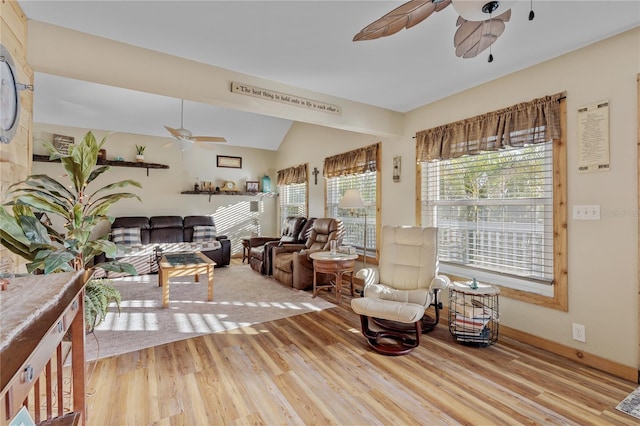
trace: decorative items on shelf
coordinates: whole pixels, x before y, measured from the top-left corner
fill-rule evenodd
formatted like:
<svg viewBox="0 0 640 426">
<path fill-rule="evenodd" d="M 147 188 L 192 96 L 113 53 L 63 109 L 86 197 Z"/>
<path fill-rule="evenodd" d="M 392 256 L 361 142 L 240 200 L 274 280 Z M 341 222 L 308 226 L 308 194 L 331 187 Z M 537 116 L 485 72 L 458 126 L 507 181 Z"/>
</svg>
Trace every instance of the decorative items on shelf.
<svg viewBox="0 0 640 426">
<path fill-rule="evenodd" d="M 257 181 L 246 181 L 246 192 L 253 193 L 255 193 L 259 191 L 259 182 Z"/>
<path fill-rule="evenodd" d="M 147 147 L 143 145 L 137 146 L 139 145 L 135 145 L 136 153 L 136 161 L 139 162 L 144 162 L 144 152 L 146 148 Z"/>
<path fill-rule="evenodd" d="M 267 193 L 271 191 L 271 183 L 270 178 L 269 176 L 265 174 L 262 178 L 262 191 L 263 193 Z"/>
<path fill-rule="evenodd" d="M 226 181 L 223 186 L 221 190 L 227 192 L 237 192 L 238 190 L 236 186 L 235 182 L 231 181 Z"/>
<path fill-rule="evenodd" d="M 197 181 L 194 185 L 194 190 L 195 192 L 199 192 L 200 190 L 200 186 Z"/>
<path fill-rule="evenodd" d="M 206 192 L 211 192 L 213 187 L 212 184 L 212 182 L 208 181 L 203 181 L 201 185 L 200 186 L 200 190 Z"/>
</svg>

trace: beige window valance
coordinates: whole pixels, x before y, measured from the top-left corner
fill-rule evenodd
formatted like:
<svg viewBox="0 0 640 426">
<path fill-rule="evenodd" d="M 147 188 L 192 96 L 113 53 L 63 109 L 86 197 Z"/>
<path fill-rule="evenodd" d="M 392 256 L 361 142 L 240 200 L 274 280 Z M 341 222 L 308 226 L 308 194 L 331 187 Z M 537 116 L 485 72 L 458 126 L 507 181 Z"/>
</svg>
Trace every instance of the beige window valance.
<svg viewBox="0 0 640 426">
<path fill-rule="evenodd" d="M 307 180 L 307 164 L 304 164 L 292 167 L 277 171 L 277 185 L 280 186 L 285 185 L 305 183 Z"/>
<path fill-rule="evenodd" d="M 466 155 L 478 154 L 482 151 L 493 151 L 509 147 L 519 147 L 529 144 L 541 143 L 560 138 L 560 110 L 559 101 L 567 95 L 563 92 L 515 105 L 510 107 L 416 133 L 417 161 L 427 161 L 440 160 L 460 157 Z"/>
<path fill-rule="evenodd" d="M 345 175 L 358 174 L 377 170 L 377 155 L 379 144 L 372 145 L 329 157 L 326 157 L 324 161 L 323 175 L 326 179 Z"/>
</svg>

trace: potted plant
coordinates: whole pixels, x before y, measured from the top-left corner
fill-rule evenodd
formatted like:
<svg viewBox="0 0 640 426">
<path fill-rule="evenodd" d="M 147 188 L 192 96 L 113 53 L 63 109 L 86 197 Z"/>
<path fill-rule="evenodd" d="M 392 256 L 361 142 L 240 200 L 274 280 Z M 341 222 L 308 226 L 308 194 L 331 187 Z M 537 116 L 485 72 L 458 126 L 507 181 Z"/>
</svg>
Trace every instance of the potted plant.
<svg viewBox="0 0 640 426">
<path fill-rule="evenodd" d="M 143 145 L 137 146 L 139 145 L 135 145 L 136 153 L 136 161 L 139 162 L 143 162 L 144 160 L 144 152 L 146 148 L 147 147 Z"/>
<path fill-rule="evenodd" d="M 87 333 L 92 333 L 97 325 L 103 322 L 106 317 L 110 304 L 114 302 L 119 314 L 120 310 L 121 296 L 118 290 L 111 285 L 112 281 L 108 279 L 92 279 L 87 282 L 85 289 L 84 308 L 85 306 L 85 328 Z"/>
<path fill-rule="evenodd" d="M 50 142 L 44 144 L 50 153 L 50 160 L 60 159 L 71 184 L 64 184 L 46 175 L 32 175 L 8 188 L 8 195 L 12 200 L 4 205 L 12 207 L 12 212 L 0 207 L 0 243 L 12 252 L 28 260 L 27 272 L 41 271 L 46 274 L 50 273 L 85 269 L 97 254 L 104 252 L 109 258 L 115 258 L 117 246 L 105 236 L 94 238 L 92 232 L 98 223 L 104 220 L 114 221 L 107 214 L 108 209 L 119 200 L 130 198 L 140 199 L 136 194 L 125 192 L 112 192 L 126 186 L 142 187 L 137 181 L 124 180 L 107 185 L 91 193 L 88 188 L 94 180 L 108 170 L 109 166 L 96 167 L 99 151 L 106 141 L 106 137 L 98 144 L 92 132 L 88 132 L 80 143 L 71 146 L 67 154 L 60 153 Z M 34 210 L 61 218 L 64 222 L 65 234 L 57 232 L 52 225 L 42 223 L 35 217 Z M 114 261 L 97 264 L 106 271 L 123 272 L 136 275 L 135 268 L 130 264 Z M 91 297 L 89 288 L 85 298 Z"/>
</svg>

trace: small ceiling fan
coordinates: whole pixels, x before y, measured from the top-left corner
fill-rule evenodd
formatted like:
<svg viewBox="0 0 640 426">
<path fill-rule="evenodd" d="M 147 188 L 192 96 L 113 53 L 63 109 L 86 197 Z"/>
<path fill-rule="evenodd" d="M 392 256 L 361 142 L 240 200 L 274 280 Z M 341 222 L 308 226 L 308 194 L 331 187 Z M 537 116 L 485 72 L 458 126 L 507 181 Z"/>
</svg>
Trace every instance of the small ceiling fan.
<svg viewBox="0 0 640 426">
<path fill-rule="evenodd" d="M 180 128 L 176 129 L 168 126 L 164 126 L 171 135 L 179 141 L 183 142 L 187 142 L 201 144 L 215 142 L 213 143 L 227 142 L 224 137 L 208 136 L 193 136 L 191 131 L 184 128 L 183 124 L 184 110 L 184 101 L 182 98 L 181 103 L 181 123 Z M 165 148 L 171 145 L 171 143 L 164 145 Z M 203 146 L 207 145 L 200 145 Z"/>
<path fill-rule="evenodd" d="M 445 0 L 444 0 L 411 0 L 388 13 L 364 28 L 354 37 L 353 41 L 371 40 L 392 35 L 405 28 L 409 29 L 426 19 L 434 12 L 438 12 L 452 4 L 460 16 L 456 22 L 457 30 L 454 37 L 454 43 L 456 56 L 464 58 L 473 58 L 492 45 L 505 30 L 505 22 L 509 21 L 511 16 L 511 5 L 514 1 Z M 534 16 L 533 9 L 529 14 L 529 20 L 533 20 Z M 493 62 L 493 57 L 490 53 L 489 62 Z M 494 17 L 494 13 L 500 14 Z"/>
</svg>

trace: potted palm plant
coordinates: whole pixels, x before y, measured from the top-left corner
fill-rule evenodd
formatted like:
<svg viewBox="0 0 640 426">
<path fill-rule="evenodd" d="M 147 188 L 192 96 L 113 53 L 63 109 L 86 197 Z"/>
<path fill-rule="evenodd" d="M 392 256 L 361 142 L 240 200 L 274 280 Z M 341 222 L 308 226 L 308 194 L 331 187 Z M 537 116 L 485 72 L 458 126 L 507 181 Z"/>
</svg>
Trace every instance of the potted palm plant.
<svg viewBox="0 0 640 426">
<path fill-rule="evenodd" d="M 11 200 L 4 205 L 13 207 L 11 212 L 4 208 L 0 208 L 0 243 L 12 252 L 26 259 L 28 272 L 39 271 L 46 274 L 50 273 L 86 269 L 96 255 L 103 252 L 110 258 L 115 258 L 117 246 L 105 236 L 94 238 L 91 231 L 103 220 L 114 221 L 106 214 L 113 204 L 123 199 L 134 198 L 141 200 L 136 194 L 116 191 L 123 187 L 129 186 L 142 187 L 137 181 L 125 180 L 109 184 L 90 193 L 89 186 L 98 177 L 110 169 L 109 165 L 96 167 L 99 151 L 106 141 L 106 137 L 98 144 L 92 132 L 88 132 L 80 143 L 71 146 L 67 154 L 60 153 L 51 143 L 45 142 L 45 146 L 50 153 L 50 160 L 60 159 L 71 185 L 66 185 L 44 174 L 28 176 L 25 180 L 10 186 L 7 193 Z M 41 212 L 61 218 L 64 222 L 65 233 L 60 233 L 51 225 L 42 223 L 36 218 L 34 211 Z M 111 261 L 96 265 L 107 271 L 124 272 L 135 275 L 135 268 L 130 264 Z M 93 286 L 89 286 L 84 300 L 92 297 L 91 293 Z"/>
</svg>

